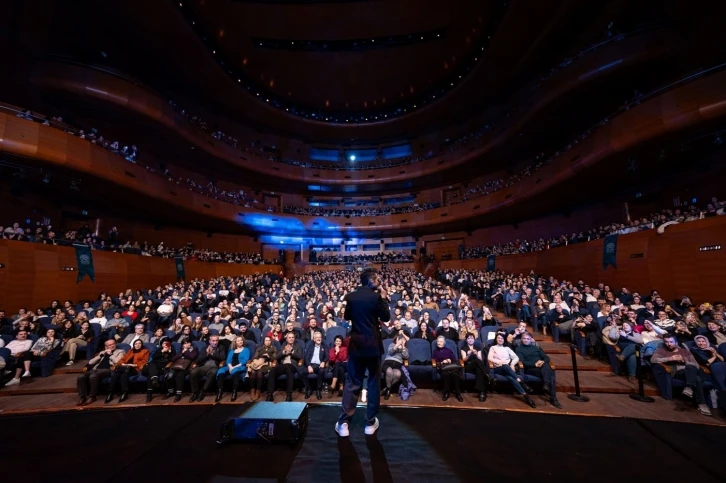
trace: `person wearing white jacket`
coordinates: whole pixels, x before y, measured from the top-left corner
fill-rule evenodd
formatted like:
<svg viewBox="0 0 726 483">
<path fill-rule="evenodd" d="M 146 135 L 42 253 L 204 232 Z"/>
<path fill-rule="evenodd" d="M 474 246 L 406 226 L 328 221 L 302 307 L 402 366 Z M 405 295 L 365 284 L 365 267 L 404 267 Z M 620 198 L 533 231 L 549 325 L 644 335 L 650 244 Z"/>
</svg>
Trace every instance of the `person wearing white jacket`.
<svg viewBox="0 0 726 483">
<path fill-rule="evenodd" d="M 506 377 L 516 391 L 522 396 L 524 400 L 530 407 L 535 408 L 536 406 L 535 402 L 527 394 L 533 392 L 531 388 L 525 383 L 521 379 L 517 374 L 515 369 L 520 359 L 511 348 L 505 345 L 504 335 L 497 334 L 495 340 L 496 344 L 490 347 L 487 358 L 493 368 L 493 373 Z"/>
</svg>

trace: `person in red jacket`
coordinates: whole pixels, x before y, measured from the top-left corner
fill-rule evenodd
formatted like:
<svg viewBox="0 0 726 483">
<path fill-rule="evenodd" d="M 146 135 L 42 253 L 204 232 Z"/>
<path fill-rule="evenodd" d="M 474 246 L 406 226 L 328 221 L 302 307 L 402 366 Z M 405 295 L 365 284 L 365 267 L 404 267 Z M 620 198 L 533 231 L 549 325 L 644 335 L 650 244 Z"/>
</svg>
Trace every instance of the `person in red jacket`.
<svg viewBox="0 0 726 483">
<path fill-rule="evenodd" d="M 343 390 L 343 382 L 345 379 L 347 371 L 348 353 L 347 349 L 343 344 L 343 336 L 337 335 L 334 339 L 334 344 L 329 350 L 329 360 L 328 364 L 333 376 L 330 386 L 330 398 L 334 395 L 339 380 L 341 383 L 340 393 L 342 394 Z"/>
</svg>

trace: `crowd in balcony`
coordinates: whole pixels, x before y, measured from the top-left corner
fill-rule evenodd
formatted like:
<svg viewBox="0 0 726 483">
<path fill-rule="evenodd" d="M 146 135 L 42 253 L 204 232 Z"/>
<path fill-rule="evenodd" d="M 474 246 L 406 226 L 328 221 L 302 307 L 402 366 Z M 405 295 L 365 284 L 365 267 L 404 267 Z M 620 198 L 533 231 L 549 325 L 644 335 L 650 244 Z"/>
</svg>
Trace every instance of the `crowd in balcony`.
<svg viewBox="0 0 726 483">
<path fill-rule="evenodd" d="M 400 252 L 390 252 L 384 253 L 380 252 L 376 254 L 348 254 L 332 253 L 324 251 L 310 250 L 309 260 L 311 264 L 324 265 L 342 265 L 357 264 L 380 263 L 398 263 L 413 262 L 414 258 L 410 253 Z"/>
<path fill-rule="evenodd" d="M 47 218 L 42 221 L 38 221 L 34 224 L 26 222 L 24 228 L 17 222 L 6 227 L 0 226 L 0 239 L 4 239 L 65 246 L 78 245 L 88 245 L 91 249 L 105 251 L 124 253 L 163 258 L 173 258 L 180 257 L 186 260 L 207 262 L 253 264 L 278 263 L 280 260 L 266 260 L 257 252 L 222 252 L 195 247 L 190 243 L 180 247 L 173 248 L 168 246 L 163 242 L 156 244 L 134 241 L 123 241 L 117 227 L 112 227 L 105 237 L 92 231 L 87 224 L 82 224 L 79 228 L 57 233 Z"/>
<path fill-rule="evenodd" d="M 312 216 L 337 217 L 348 217 L 379 216 L 424 211 L 439 207 L 439 203 L 414 203 L 414 204 L 402 206 L 377 206 L 354 208 L 322 207 L 303 207 L 291 205 L 286 205 L 283 211 L 287 213 Z"/>
<path fill-rule="evenodd" d="M 459 259 L 485 258 L 490 255 L 508 255 L 546 250 L 551 248 L 595 240 L 613 234 L 625 234 L 662 227 L 663 230 L 670 224 L 693 221 L 707 217 L 725 215 L 726 202 L 713 197 L 704 209 L 693 205 L 680 209 L 664 209 L 641 218 L 637 218 L 625 223 L 614 223 L 585 231 L 571 233 L 549 238 L 515 240 L 510 242 L 484 246 L 468 247 L 460 246 Z"/>
</svg>

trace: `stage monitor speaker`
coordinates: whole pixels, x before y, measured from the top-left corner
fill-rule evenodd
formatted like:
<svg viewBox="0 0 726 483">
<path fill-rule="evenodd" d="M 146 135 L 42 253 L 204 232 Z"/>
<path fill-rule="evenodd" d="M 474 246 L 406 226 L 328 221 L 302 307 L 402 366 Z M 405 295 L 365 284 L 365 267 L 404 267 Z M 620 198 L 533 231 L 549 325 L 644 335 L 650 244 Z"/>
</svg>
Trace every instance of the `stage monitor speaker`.
<svg viewBox="0 0 726 483">
<path fill-rule="evenodd" d="M 246 408 L 237 416 L 230 419 L 222 424 L 219 443 L 226 443 L 234 441 L 252 441 L 274 443 L 295 443 L 304 437 L 308 423 L 308 407 L 307 403 L 287 402 L 276 403 L 272 402 L 257 402 L 250 407 Z"/>
</svg>

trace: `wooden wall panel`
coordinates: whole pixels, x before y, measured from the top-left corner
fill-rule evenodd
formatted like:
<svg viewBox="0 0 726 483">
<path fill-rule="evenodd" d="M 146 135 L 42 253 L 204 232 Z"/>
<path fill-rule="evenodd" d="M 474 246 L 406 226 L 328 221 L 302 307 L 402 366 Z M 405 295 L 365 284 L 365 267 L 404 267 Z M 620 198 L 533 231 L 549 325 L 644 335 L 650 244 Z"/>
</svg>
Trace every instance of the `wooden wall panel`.
<svg viewBox="0 0 726 483">
<path fill-rule="evenodd" d="M 96 299 L 101 291 L 116 294 L 129 289 L 153 288 L 176 281 L 176 269 L 173 259 L 156 258 L 108 252 L 94 251 L 95 284 L 87 276 L 80 283 L 76 283 L 78 271 L 62 271 L 62 267 L 76 267 L 75 248 L 5 240 L 0 240 L 0 262 L 6 266 L 0 270 L 0 308 L 13 313 L 23 306 L 32 309 L 48 306 L 53 299 L 70 300 Z M 259 265 L 221 264 L 198 262 L 185 262 L 187 279 L 216 277 L 270 272 L 279 273 L 282 268 L 278 265 Z"/>
</svg>

